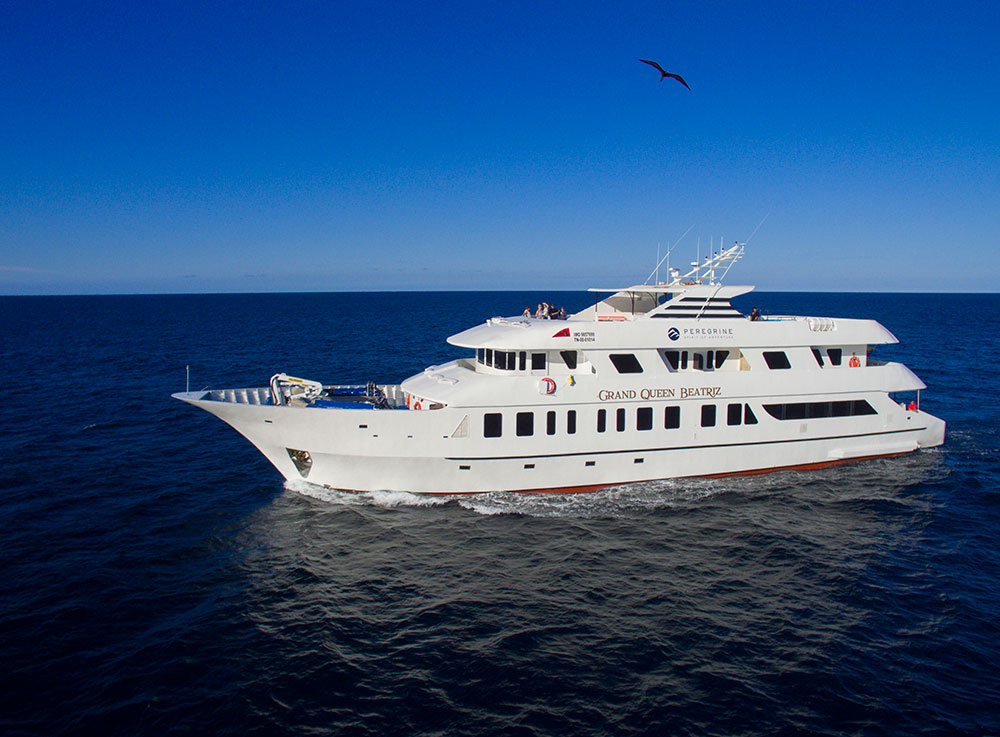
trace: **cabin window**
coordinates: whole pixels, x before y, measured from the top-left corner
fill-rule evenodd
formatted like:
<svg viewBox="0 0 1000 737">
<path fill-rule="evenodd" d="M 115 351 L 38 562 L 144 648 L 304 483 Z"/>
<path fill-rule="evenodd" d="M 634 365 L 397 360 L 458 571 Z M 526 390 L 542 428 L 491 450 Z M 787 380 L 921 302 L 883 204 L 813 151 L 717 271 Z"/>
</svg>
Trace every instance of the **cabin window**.
<svg viewBox="0 0 1000 737">
<path fill-rule="evenodd" d="M 619 373 L 625 374 L 636 373 L 642 373 L 643 369 L 634 354 L 610 354 L 610 359 Z"/>
<path fill-rule="evenodd" d="M 575 370 L 577 367 L 577 357 L 578 355 L 576 351 L 561 351 L 560 355 L 567 367 L 571 370 Z"/>
<path fill-rule="evenodd" d="M 647 431 L 652 429 L 653 421 L 653 412 L 652 407 L 641 407 L 637 409 L 636 416 L 637 430 L 642 431 Z"/>
<path fill-rule="evenodd" d="M 842 349 L 838 348 L 828 348 L 827 352 L 831 365 L 836 366 L 840 366 L 842 362 Z"/>
<path fill-rule="evenodd" d="M 680 406 L 665 406 L 664 423 L 665 429 L 675 429 L 680 427 Z"/>
<path fill-rule="evenodd" d="M 739 425 L 742 423 L 743 413 L 743 404 L 729 404 L 727 408 L 727 424 L 731 426 Z"/>
<path fill-rule="evenodd" d="M 663 351 L 662 354 L 670 369 L 677 372 L 679 365 L 679 359 L 680 355 L 679 351 Z"/>
<path fill-rule="evenodd" d="M 533 436 L 533 420 L 534 416 L 533 412 L 519 412 L 516 416 L 516 436 Z"/>
<path fill-rule="evenodd" d="M 486 413 L 484 416 L 484 437 L 501 437 L 502 433 L 502 414 L 498 413 Z"/>
<path fill-rule="evenodd" d="M 489 366 L 493 366 L 493 349 L 485 349 L 485 365 Z"/>
<path fill-rule="evenodd" d="M 873 415 L 878 413 L 866 400 L 842 400 L 844 401 L 801 403 L 777 404 L 764 405 L 765 411 L 774 418 L 780 420 L 797 420 L 836 417 Z"/>
<path fill-rule="evenodd" d="M 714 427 L 716 423 L 716 406 L 714 405 L 703 405 L 701 408 L 701 423 L 702 427 Z"/>
<path fill-rule="evenodd" d="M 729 351 L 720 350 L 715 352 L 715 368 L 717 369 L 721 368 L 728 357 Z"/>
<path fill-rule="evenodd" d="M 485 350 L 482 348 L 478 348 L 476 351 L 476 359 L 477 363 L 482 364 L 484 363 L 484 358 Z"/>
<path fill-rule="evenodd" d="M 618 432 L 624 431 L 626 426 L 626 410 L 623 408 L 619 408 L 616 413 L 616 428 Z"/>
<path fill-rule="evenodd" d="M 715 368 L 714 363 L 714 351 L 709 350 L 706 355 L 706 359 L 705 370 L 712 370 Z"/>
<path fill-rule="evenodd" d="M 597 415 L 597 432 L 602 433 L 606 431 L 606 409 L 599 409 Z"/>
<path fill-rule="evenodd" d="M 824 367 L 824 361 L 820 349 L 814 347 L 811 349 L 815 359 L 820 367 Z"/>
<path fill-rule="evenodd" d="M 769 369 L 775 370 L 778 369 L 791 369 L 790 363 L 786 354 L 784 351 L 765 351 L 763 354 L 764 359 Z"/>
<path fill-rule="evenodd" d="M 703 354 L 699 353 L 694 353 L 692 357 L 693 361 L 693 369 L 697 371 L 704 371 L 704 358 Z"/>
<path fill-rule="evenodd" d="M 544 370 L 546 367 L 546 353 L 531 353 L 531 366 L 532 370 Z"/>
<path fill-rule="evenodd" d="M 688 351 L 681 351 L 681 361 L 680 366 L 681 370 L 687 370 L 688 366 Z"/>
<path fill-rule="evenodd" d="M 752 409 L 748 403 L 744 407 L 744 424 L 749 425 L 754 425 L 759 423 Z"/>
<path fill-rule="evenodd" d="M 527 355 L 525 351 L 521 351 L 518 353 L 519 367 L 519 371 L 526 371 L 526 355 Z"/>
<path fill-rule="evenodd" d="M 546 431 L 547 435 L 554 435 L 556 432 L 556 411 L 548 411 L 546 419 Z"/>
<path fill-rule="evenodd" d="M 568 434 L 576 434 L 576 410 L 568 410 L 567 415 L 567 419 L 566 426 Z"/>
</svg>

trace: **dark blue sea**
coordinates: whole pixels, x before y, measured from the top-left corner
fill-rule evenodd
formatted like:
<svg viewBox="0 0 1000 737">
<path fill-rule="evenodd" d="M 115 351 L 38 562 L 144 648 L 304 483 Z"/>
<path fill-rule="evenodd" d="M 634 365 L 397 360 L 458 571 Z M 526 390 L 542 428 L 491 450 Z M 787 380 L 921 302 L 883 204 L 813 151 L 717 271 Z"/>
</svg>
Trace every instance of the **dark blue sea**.
<svg viewBox="0 0 1000 737">
<path fill-rule="evenodd" d="M 11 735 L 900 735 L 1000 735 L 1000 413 L 998 409 L 1000 295 L 754 294 L 737 301 L 742 310 L 879 319 L 902 343 L 878 348 L 876 358 L 905 361 L 928 385 L 921 407 L 948 421 L 947 443 L 940 449 L 810 472 L 780 472 L 757 477 L 653 482 L 573 496 L 516 496 L 428 499 L 402 494 L 351 495 L 284 481 L 259 453 L 225 424 L 168 396 L 184 388 L 187 365 L 192 388 L 262 386 L 277 370 L 331 382 L 394 381 L 464 353 L 443 338 L 497 314 L 514 314 L 545 299 L 573 310 L 588 305 L 588 295 L 495 292 L 42 297 L 0 297 L 0 734 Z"/>
</svg>

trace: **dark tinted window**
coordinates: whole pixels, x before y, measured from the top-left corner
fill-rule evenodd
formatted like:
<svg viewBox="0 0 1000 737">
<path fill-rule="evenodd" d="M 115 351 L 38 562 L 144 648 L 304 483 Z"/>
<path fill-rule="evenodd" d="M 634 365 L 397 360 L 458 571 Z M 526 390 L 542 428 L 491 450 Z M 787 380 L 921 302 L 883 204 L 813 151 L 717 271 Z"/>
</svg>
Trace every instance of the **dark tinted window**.
<svg viewBox="0 0 1000 737">
<path fill-rule="evenodd" d="M 793 420 L 866 415 L 874 415 L 878 412 L 865 400 L 842 400 L 844 401 L 807 403 L 772 404 L 764 405 L 765 411 L 775 419 L 784 420 Z"/>
<path fill-rule="evenodd" d="M 692 357 L 693 359 L 693 369 L 699 371 L 704 369 L 704 356 L 700 353 L 694 353 Z"/>
<path fill-rule="evenodd" d="M 499 413 L 488 413 L 484 415 L 484 437 L 501 437 L 502 433 L 502 415 Z"/>
<path fill-rule="evenodd" d="M 637 423 L 637 430 L 643 431 L 652 429 L 653 419 L 653 411 L 651 407 L 639 407 L 637 411 L 636 419 Z"/>
<path fill-rule="evenodd" d="M 523 372 L 526 368 L 526 354 L 525 350 L 518 353 L 519 359 L 519 369 Z"/>
<path fill-rule="evenodd" d="M 599 409 L 597 415 L 597 432 L 602 433 L 606 431 L 606 409 Z"/>
<path fill-rule="evenodd" d="M 672 370 L 676 371 L 679 366 L 679 351 L 663 351 L 663 355 L 669 366 Z"/>
<path fill-rule="evenodd" d="M 486 349 L 485 354 L 485 364 L 489 366 L 493 365 L 493 349 Z"/>
<path fill-rule="evenodd" d="M 546 431 L 548 435 L 554 435 L 556 431 L 556 411 L 548 411 L 546 421 Z"/>
<path fill-rule="evenodd" d="M 665 429 L 674 429 L 680 427 L 680 407 L 676 406 L 665 406 L 664 425 Z"/>
<path fill-rule="evenodd" d="M 791 367 L 786 354 L 782 351 L 776 351 L 770 352 L 766 351 L 762 354 L 769 369 L 790 369 Z"/>
<path fill-rule="evenodd" d="M 716 405 L 703 405 L 701 409 L 701 425 L 704 427 L 711 427 L 716 425 Z"/>
<path fill-rule="evenodd" d="M 577 365 L 577 351 L 561 351 L 560 355 L 568 368 L 572 370 L 576 369 Z"/>
<path fill-rule="evenodd" d="M 758 424 L 758 421 L 756 417 L 749 404 L 746 404 L 744 411 L 744 424 L 751 425 Z"/>
<path fill-rule="evenodd" d="M 531 412 L 521 412 L 516 414 L 516 436 L 529 436 L 533 435 L 533 422 L 534 414 Z"/>
<path fill-rule="evenodd" d="M 567 413 L 567 434 L 576 434 L 576 410 L 569 410 Z"/>
<path fill-rule="evenodd" d="M 630 373 L 642 373 L 643 370 L 634 354 L 611 354 L 610 359 L 619 373 L 627 374 Z"/>
<path fill-rule="evenodd" d="M 740 425 L 742 421 L 743 409 L 743 404 L 729 404 L 727 408 L 727 421 L 728 425 Z"/>
<path fill-rule="evenodd" d="M 617 431 L 621 432 L 625 430 L 626 424 L 626 410 L 623 408 L 619 408 L 616 413 L 616 425 Z"/>
<path fill-rule="evenodd" d="M 827 348 L 827 354 L 830 360 L 831 365 L 840 366 L 842 361 L 842 349 L 838 348 Z"/>
<path fill-rule="evenodd" d="M 482 364 L 484 361 L 484 356 L 485 350 L 479 347 L 476 352 L 476 359 L 478 363 Z"/>
<path fill-rule="evenodd" d="M 824 367 L 824 362 L 821 351 L 815 347 L 811 349 L 816 361 L 820 367 Z"/>
<path fill-rule="evenodd" d="M 532 370 L 544 370 L 546 367 L 546 357 L 544 353 L 531 353 L 531 366 Z"/>
<path fill-rule="evenodd" d="M 680 366 L 681 370 L 686 370 L 688 367 L 688 351 L 681 351 L 681 359 Z"/>
<path fill-rule="evenodd" d="M 719 350 L 721 351 L 716 351 L 715 358 L 715 368 L 721 368 L 723 364 L 728 357 L 730 351 L 723 351 Z"/>
</svg>

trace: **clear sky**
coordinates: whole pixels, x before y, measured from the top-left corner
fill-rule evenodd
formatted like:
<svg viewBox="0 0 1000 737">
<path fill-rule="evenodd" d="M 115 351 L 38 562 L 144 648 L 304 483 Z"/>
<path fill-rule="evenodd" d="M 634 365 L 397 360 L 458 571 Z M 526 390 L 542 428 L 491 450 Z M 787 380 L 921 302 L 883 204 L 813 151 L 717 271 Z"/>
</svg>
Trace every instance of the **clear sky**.
<svg viewBox="0 0 1000 737">
<path fill-rule="evenodd" d="M 727 281 L 773 290 L 890 291 L 1000 291 L 1000 2 L 542 2 L 83 2 L 11 1 L 0 23 L 0 294 L 573 288 L 637 284 L 652 270 L 657 250 L 695 225 L 671 257 L 675 266 L 708 251 L 710 239 L 743 240 L 768 216 Z M 691 91 L 638 62 L 641 56 L 685 77 Z"/>
</svg>

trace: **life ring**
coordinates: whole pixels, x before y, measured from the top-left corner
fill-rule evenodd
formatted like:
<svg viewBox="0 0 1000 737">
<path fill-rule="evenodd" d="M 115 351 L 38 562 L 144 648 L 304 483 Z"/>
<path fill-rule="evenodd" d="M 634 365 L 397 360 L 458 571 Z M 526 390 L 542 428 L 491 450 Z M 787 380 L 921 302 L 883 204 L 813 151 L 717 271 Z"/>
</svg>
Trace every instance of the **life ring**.
<svg viewBox="0 0 1000 737">
<path fill-rule="evenodd" d="M 540 380 L 538 386 L 539 393 L 543 395 L 550 395 L 556 392 L 556 382 L 551 378 L 545 377 Z"/>
<path fill-rule="evenodd" d="M 854 368 L 860 367 L 861 365 L 860 359 L 856 356 L 852 356 L 848 363 L 849 367 Z"/>
<path fill-rule="evenodd" d="M 418 401 L 415 401 L 412 408 L 415 410 L 420 410 L 422 409 L 420 400 L 416 400 Z"/>
</svg>

